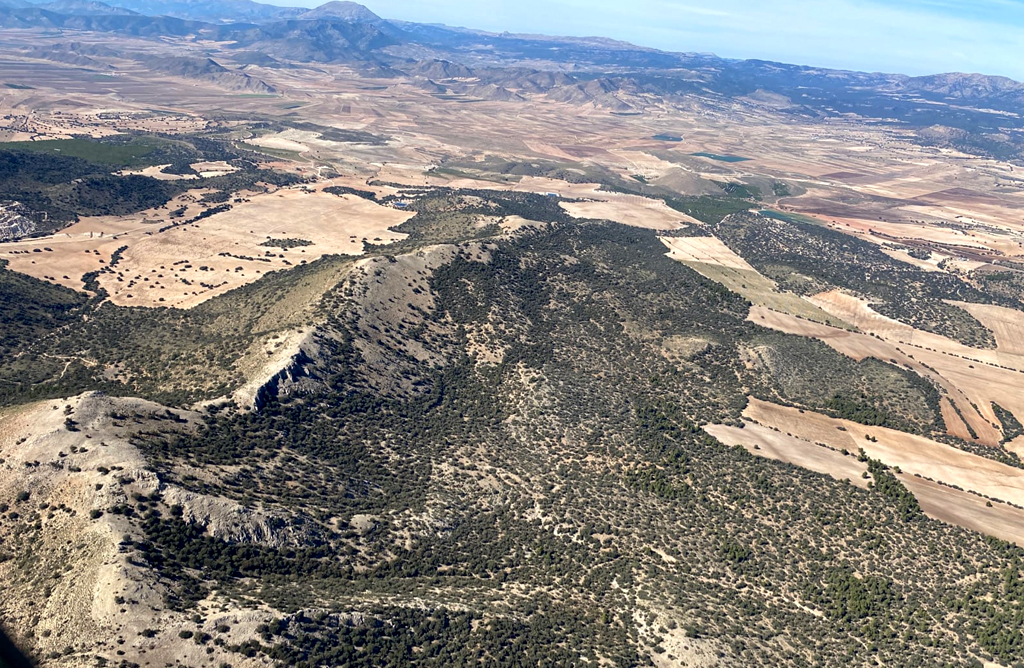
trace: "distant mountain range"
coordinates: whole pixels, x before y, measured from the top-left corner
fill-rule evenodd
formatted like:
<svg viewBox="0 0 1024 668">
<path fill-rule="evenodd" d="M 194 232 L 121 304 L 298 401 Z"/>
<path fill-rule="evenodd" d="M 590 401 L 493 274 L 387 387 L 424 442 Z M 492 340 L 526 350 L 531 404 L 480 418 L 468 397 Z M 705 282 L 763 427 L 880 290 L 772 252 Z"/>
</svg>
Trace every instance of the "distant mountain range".
<svg viewBox="0 0 1024 668">
<path fill-rule="evenodd" d="M 358 3 L 334 1 L 313 9 L 277 6 L 244 0 L 57 0 L 38 4 L 20 0 L 0 0 L 0 27 L 105 32 L 144 37 L 193 37 L 225 43 L 252 64 L 252 53 L 276 61 L 350 64 L 376 76 L 412 76 L 427 90 L 459 92 L 490 100 L 513 100 L 525 93 L 544 93 L 557 100 L 573 103 L 592 103 L 616 112 L 637 109 L 637 94 L 667 97 L 693 95 L 743 99 L 814 118 L 848 114 L 923 127 L 940 126 L 956 131 L 943 136 L 984 136 L 985 152 L 1004 157 L 1018 156 L 1024 144 L 1024 84 L 1002 77 L 955 73 L 920 77 L 834 70 L 755 60 L 731 60 L 708 54 L 667 52 L 603 38 L 577 38 L 489 33 L 461 28 L 385 20 Z"/>
<path fill-rule="evenodd" d="M 107 3 L 88 0 L 58 0 L 50 2 L 31 2 L 27 0 L 0 0 L 0 7 L 19 9 L 37 7 L 55 12 L 76 15 L 111 14 L 115 15 L 128 13 L 155 17 L 165 16 L 193 21 L 216 23 L 258 23 L 281 20 L 331 18 L 355 22 L 383 22 L 373 12 L 358 3 L 341 1 L 329 2 L 312 10 L 300 7 L 284 7 L 247 0 L 116 0 Z"/>
</svg>

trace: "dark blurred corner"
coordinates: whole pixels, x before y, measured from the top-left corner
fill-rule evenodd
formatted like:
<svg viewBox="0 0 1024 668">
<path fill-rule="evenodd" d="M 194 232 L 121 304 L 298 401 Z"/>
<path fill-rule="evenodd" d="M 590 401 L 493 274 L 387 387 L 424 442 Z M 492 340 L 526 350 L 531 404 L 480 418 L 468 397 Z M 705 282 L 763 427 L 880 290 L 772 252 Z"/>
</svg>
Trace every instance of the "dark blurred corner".
<svg viewBox="0 0 1024 668">
<path fill-rule="evenodd" d="M 32 668 L 33 664 L 9 638 L 2 628 L 0 628 L 0 668 Z"/>
</svg>

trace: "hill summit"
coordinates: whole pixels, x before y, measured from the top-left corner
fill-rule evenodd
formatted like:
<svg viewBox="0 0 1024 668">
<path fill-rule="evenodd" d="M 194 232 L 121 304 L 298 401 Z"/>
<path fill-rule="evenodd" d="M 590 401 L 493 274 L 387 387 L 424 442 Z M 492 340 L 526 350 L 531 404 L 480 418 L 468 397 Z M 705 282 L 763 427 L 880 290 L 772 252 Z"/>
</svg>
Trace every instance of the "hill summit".
<svg viewBox="0 0 1024 668">
<path fill-rule="evenodd" d="M 380 17 L 363 5 L 345 0 L 333 0 L 300 15 L 299 18 L 308 20 L 321 19 L 330 19 L 341 20 L 354 23 L 377 23 L 383 21 Z"/>
</svg>

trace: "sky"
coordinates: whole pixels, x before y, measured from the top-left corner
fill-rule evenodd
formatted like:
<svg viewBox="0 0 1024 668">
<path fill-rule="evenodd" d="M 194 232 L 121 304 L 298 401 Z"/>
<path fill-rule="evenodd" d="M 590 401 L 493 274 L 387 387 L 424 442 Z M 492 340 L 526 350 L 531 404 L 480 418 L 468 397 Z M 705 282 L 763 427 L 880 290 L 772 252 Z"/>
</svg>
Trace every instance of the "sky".
<svg viewBox="0 0 1024 668">
<path fill-rule="evenodd" d="M 670 51 L 712 52 L 724 57 L 764 59 L 804 65 L 919 75 L 955 71 L 1002 75 L 1024 81 L 1024 0 L 419 0 L 364 0 L 363 4 L 385 18 L 452 25 L 486 30 L 580 36 L 605 36 Z M 289 0 L 304 5 L 307 0 Z"/>
</svg>

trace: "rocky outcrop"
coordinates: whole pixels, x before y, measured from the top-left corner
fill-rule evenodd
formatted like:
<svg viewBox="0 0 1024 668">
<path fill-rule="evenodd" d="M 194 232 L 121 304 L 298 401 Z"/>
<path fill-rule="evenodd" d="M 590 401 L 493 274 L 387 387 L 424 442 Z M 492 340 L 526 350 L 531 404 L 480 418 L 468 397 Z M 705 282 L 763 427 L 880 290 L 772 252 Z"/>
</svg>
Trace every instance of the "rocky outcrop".
<svg viewBox="0 0 1024 668">
<path fill-rule="evenodd" d="M 33 218 L 36 214 L 24 205 L 16 201 L 0 201 L 0 241 L 11 241 L 34 234 L 40 228 Z"/>
</svg>

